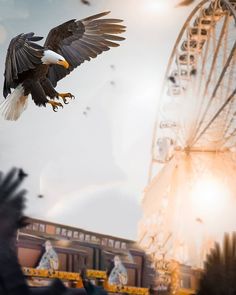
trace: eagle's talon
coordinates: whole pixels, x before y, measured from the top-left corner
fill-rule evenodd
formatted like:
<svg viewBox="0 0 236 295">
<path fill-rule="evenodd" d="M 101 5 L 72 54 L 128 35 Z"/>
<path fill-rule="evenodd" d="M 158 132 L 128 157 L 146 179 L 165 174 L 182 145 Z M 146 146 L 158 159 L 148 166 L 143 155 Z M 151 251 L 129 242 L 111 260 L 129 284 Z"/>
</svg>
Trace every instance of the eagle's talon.
<svg viewBox="0 0 236 295">
<path fill-rule="evenodd" d="M 68 104 L 69 103 L 66 99 L 66 98 L 75 99 L 75 96 L 70 93 L 59 93 L 57 97 L 57 98 L 61 97 L 64 103 L 64 104 Z"/>
<path fill-rule="evenodd" d="M 54 100 L 49 100 L 48 103 L 51 104 L 52 107 L 54 112 L 57 112 L 58 108 L 58 107 L 62 107 L 63 109 L 63 105 L 61 103 L 53 101 Z"/>
</svg>

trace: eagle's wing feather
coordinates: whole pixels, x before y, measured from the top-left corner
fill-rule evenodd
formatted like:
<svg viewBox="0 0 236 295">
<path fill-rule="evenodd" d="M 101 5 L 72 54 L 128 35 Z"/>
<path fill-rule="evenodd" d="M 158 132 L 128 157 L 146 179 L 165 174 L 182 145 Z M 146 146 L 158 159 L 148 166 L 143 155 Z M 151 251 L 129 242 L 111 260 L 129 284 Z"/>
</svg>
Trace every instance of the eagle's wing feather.
<svg viewBox="0 0 236 295">
<path fill-rule="evenodd" d="M 41 63 L 41 59 L 43 55 L 44 48 L 34 42 L 42 39 L 44 37 L 34 36 L 34 33 L 30 33 L 26 34 L 21 34 L 13 38 L 10 43 L 8 49 L 5 63 L 5 67 L 4 78 L 5 76 L 3 94 L 5 98 L 11 92 L 11 88 L 15 88 L 18 84 L 17 80 L 18 80 L 20 74 L 31 69 L 34 69 L 37 65 Z"/>
<path fill-rule="evenodd" d="M 115 35 L 125 32 L 125 26 L 119 24 L 123 20 L 115 19 L 99 19 L 110 12 L 103 12 L 77 21 L 74 19 L 60 25 L 52 29 L 49 33 L 45 42 L 44 47 L 52 50 L 62 55 L 71 66 L 67 69 L 63 68 L 57 65 L 50 65 L 48 73 L 48 77 L 51 81 L 54 87 L 55 87 L 58 81 L 66 76 L 74 69 L 86 60 L 88 61 L 92 58 L 95 58 L 104 51 L 108 50 L 112 47 L 116 47 L 120 45 L 115 41 L 123 41 L 125 38 Z"/>
<path fill-rule="evenodd" d="M 180 3 L 178 3 L 177 7 L 182 6 L 187 6 L 193 3 L 195 0 L 185 0 L 181 1 Z"/>
</svg>

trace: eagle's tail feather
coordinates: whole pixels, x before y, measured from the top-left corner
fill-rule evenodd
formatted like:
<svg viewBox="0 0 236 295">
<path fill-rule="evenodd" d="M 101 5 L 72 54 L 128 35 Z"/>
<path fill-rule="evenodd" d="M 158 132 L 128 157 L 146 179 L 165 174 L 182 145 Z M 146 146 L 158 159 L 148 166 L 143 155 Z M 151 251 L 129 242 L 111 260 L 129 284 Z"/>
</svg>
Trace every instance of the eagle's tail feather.
<svg viewBox="0 0 236 295">
<path fill-rule="evenodd" d="M 16 121 L 20 116 L 25 109 L 26 109 L 28 101 L 28 96 L 24 96 L 24 89 L 21 83 L 15 89 L 5 100 L 0 106 L 0 111 L 5 119 L 7 120 Z"/>
</svg>

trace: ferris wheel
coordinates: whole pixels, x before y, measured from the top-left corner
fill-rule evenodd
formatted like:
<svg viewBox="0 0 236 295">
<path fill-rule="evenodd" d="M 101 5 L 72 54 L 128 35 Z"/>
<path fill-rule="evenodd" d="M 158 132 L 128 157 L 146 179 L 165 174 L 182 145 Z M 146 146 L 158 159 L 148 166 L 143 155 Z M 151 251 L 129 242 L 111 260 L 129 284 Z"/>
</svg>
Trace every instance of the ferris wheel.
<svg viewBox="0 0 236 295">
<path fill-rule="evenodd" d="M 236 142 L 236 104 L 234 99 L 236 90 L 236 68 L 235 64 L 236 60 L 236 30 L 235 26 L 236 18 L 236 0 L 223 0 L 215 1 L 203 0 L 193 11 L 186 21 L 178 37 L 170 58 L 165 78 L 155 132 L 153 146 L 153 161 L 164 162 L 169 160 L 175 149 L 196 150 L 194 149 L 218 151 L 233 148 Z"/>
<path fill-rule="evenodd" d="M 187 19 L 175 43 L 166 72 L 153 135 L 152 154 L 149 175 L 149 183 L 145 190 L 143 200 L 143 216 L 140 222 L 139 231 L 139 243 L 144 248 L 158 261 L 164 256 L 193 266 L 201 266 L 203 260 L 213 241 L 219 239 L 221 233 L 231 229 L 236 228 L 236 222 L 232 208 L 236 209 L 236 189 L 234 183 L 234 176 L 236 172 L 235 152 L 236 144 L 236 0 L 203 0 L 195 8 Z M 206 193 L 212 197 L 207 201 Z M 218 225 L 220 215 L 222 223 Z"/>
</svg>

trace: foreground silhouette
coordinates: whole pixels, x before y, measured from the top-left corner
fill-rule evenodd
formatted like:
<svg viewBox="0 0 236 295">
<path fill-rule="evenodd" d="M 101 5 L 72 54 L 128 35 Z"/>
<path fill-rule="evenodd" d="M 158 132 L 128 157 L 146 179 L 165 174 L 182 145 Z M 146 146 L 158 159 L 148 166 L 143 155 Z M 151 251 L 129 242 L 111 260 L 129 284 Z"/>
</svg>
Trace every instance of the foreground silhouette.
<svg viewBox="0 0 236 295">
<path fill-rule="evenodd" d="M 25 206 L 25 200 L 26 190 L 19 190 L 24 178 L 21 174 L 21 170 L 15 168 L 5 175 L 0 172 L 0 295 L 44 295 L 77 295 L 75 294 L 83 295 L 107 295 L 107 292 L 103 288 L 95 286 L 87 279 L 84 272 L 82 277 L 84 286 L 84 289 L 72 289 L 66 288 L 62 282 L 58 279 L 54 280 L 50 286 L 44 287 L 31 288 L 29 287 L 19 264 L 15 249 L 15 240 L 16 232 L 18 229 L 27 225 L 27 219 L 23 214 Z"/>
<path fill-rule="evenodd" d="M 223 246 L 221 247 L 217 242 L 214 248 L 207 257 L 204 268 L 204 272 L 200 281 L 199 290 L 197 295 L 236 295 L 236 234 L 235 232 L 230 236 L 229 234 L 225 234 Z"/>
</svg>

